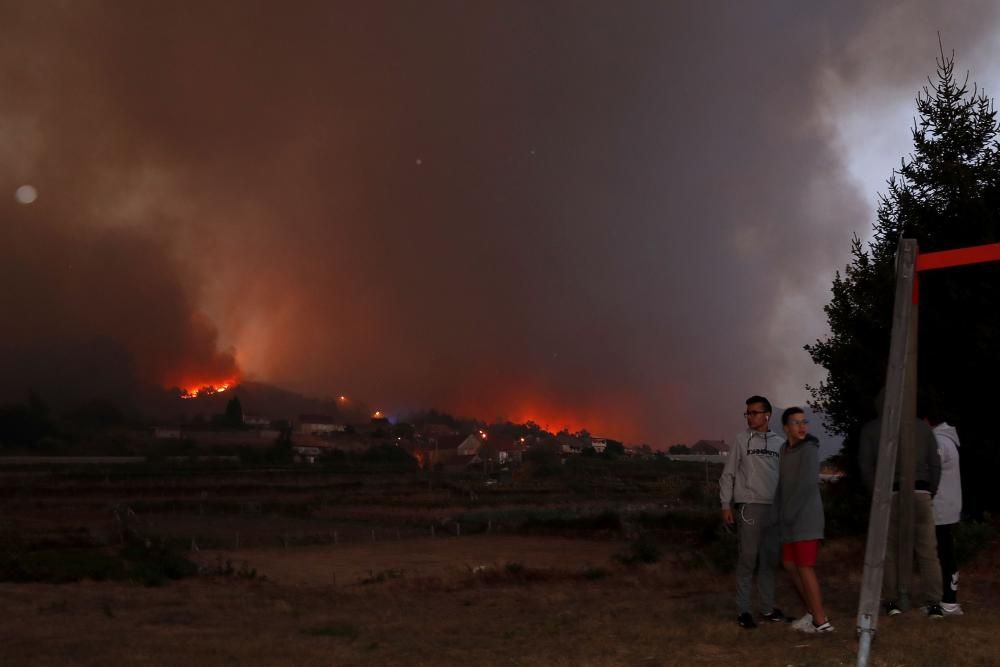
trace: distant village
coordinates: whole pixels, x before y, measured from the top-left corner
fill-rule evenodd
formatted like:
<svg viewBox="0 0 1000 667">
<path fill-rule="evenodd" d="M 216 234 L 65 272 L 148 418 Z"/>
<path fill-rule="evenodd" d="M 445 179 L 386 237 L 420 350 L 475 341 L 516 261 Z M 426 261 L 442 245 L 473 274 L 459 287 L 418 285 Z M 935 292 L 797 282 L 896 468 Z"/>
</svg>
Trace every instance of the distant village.
<svg viewBox="0 0 1000 667">
<path fill-rule="evenodd" d="M 606 457 L 653 458 L 714 462 L 723 462 L 730 448 L 723 440 L 700 440 L 690 446 L 678 444 L 666 451 L 656 450 L 647 445 L 628 447 L 615 438 L 593 435 L 585 431 L 551 433 L 530 422 L 523 424 L 503 423 L 490 425 L 460 420 L 432 411 L 405 422 L 391 422 L 381 411 L 375 411 L 365 423 L 352 422 L 331 414 L 301 414 L 292 419 L 276 419 L 243 411 L 237 397 L 227 404 L 226 413 L 209 424 L 196 422 L 177 426 L 158 426 L 153 429 L 154 438 L 161 441 L 186 441 L 202 448 L 269 447 L 283 438 L 288 441 L 298 462 L 313 463 L 320 457 L 335 451 L 362 452 L 371 448 L 386 445 L 400 448 L 412 457 L 420 467 L 446 471 L 493 470 L 520 463 L 526 451 L 533 447 L 546 447 L 557 452 L 565 461 L 568 457 L 600 455 Z"/>
</svg>

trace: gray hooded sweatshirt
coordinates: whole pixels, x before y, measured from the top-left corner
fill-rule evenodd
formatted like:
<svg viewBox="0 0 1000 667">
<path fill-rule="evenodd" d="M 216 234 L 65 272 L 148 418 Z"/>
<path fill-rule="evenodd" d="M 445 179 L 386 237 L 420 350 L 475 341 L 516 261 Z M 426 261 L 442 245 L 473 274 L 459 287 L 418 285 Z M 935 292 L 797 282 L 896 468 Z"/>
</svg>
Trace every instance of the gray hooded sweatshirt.
<svg viewBox="0 0 1000 667">
<path fill-rule="evenodd" d="M 733 504 L 753 503 L 772 504 L 778 480 L 778 467 L 779 451 L 783 438 L 771 431 L 763 433 L 748 429 L 738 434 L 727 458 L 720 481 L 720 498 L 722 509 L 731 509 Z"/>
<path fill-rule="evenodd" d="M 819 487 L 819 442 L 814 436 L 808 435 L 793 448 L 786 440 L 781 449 L 779 479 L 775 502 L 778 506 L 778 513 L 782 542 L 824 539 L 824 514 Z"/>
<path fill-rule="evenodd" d="M 962 507 L 962 491 L 959 464 L 959 450 L 960 442 L 956 429 L 945 421 L 932 429 L 938 445 L 938 451 L 941 462 L 941 474 L 937 494 L 932 502 L 936 525 L 945 525 L 959 523 Z"/>
</svg>

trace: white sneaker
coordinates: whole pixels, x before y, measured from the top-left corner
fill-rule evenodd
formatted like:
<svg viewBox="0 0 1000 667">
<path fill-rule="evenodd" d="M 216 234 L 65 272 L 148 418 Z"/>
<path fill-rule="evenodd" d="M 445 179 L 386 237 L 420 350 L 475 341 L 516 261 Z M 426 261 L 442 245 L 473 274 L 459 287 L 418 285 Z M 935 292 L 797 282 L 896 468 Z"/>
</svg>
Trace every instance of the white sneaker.
<svg viewBox="0 0 1000 667">
<path fill-rule="evenodd" d="M 834 627 L 830 624 L 829 620 L 818 626 L 811 620 L 806 624 L 795 629 L 808 634 L 817 634 L 830 633 L 834 631 Z"/>
<path fill-rule="evenodd" d="M 818 626 L 813 625 L 812 632 L 818 634 L 826 633 L 830 633 L 834 631 L 834 627 L 828 620 L 822 624 Z"/>
<path fill-rule="evenodd" d="M 959 603 L 941 603 L 940 606 L 945 616 L 952 616 L 965 615 Z"/>
<path fill-rule="evenodd" d="M 811 613 L 806 613 L 805 615 L 798 619 L 794 621 L 791 625 L 792 629 L 799 630 L 805 629 L 807 625 L 812 625 L 813 617 Z"/>
</svg>

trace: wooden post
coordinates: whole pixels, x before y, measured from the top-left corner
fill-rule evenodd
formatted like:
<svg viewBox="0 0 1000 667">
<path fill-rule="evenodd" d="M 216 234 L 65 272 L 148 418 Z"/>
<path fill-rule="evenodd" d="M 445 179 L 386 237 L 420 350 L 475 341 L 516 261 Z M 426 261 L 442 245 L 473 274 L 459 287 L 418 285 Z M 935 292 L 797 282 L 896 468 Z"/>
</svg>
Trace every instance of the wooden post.
<svg viewBox="0 0 1000 667">
<path fill-rule="evenodd" d="M 917 247 L 916 240 L 902 239 L 898 248 L 896 271 L 896 284 L 885 398 L 883 406 L 878 457 L 870 514 L 857 622 L 859 638 L 857 667 L 866 667 L 877 626 L 887 537 L 897 450 L 902 424 L 908 341 L 911 328 L 911 316 Z"/>
<path fill-rule="evenodd" d="M 915 431 L 917 391 L 917 322 L 918 306 L 914 303 L 911 307 L 909 315 L 903 400 L 901 411 L 901 423 L 899 448 L 900 464 L 900 478 L 898 498 L 898 549 L 897 560 L 898 604 L 904 611 L 910 609 L 913 562 L 914 516 L 915 452 Z"/>
</svg>

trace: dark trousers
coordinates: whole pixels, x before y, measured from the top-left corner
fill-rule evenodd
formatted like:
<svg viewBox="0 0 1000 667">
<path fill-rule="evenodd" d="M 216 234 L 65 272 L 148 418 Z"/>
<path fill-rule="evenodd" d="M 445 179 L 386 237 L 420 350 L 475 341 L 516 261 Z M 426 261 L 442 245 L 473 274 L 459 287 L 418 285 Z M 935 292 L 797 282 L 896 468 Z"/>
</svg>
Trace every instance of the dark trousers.
<svg viewBox="0 0 1000 667">
<path fill-rule="evenodd" d="M 959 576 L 957 563 L 954 550 L 953 527 L 958 524 L 936 525 L 937 549 L 941 568 L 943 589 L 942 602 L 947 603 L 957 603 L 957 598 Z"/>
</svg>

